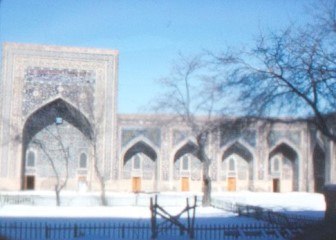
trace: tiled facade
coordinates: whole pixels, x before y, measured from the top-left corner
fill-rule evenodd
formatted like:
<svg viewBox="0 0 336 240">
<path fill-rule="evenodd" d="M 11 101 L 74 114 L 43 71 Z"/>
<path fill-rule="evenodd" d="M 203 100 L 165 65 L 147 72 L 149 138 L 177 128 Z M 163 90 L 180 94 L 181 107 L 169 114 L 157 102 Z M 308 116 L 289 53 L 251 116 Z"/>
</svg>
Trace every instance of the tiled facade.
<svg viewBox="0 0 336 240">
<path fill-rule="evenodd" d="M 0 144 L 0 190 L 11 190 L 30 189 L 53 190 L 57 178 L 67 181 L 66 188 L 70 190 L 87 191 L 99 191 L 99 183 L 95 168 L 98 168 L 106 183 L 107 191 L 202 191 L 202 163 L 193 153 L 195 141 L 186 125 L 171 116 L 153 115 L 123 115 L 117 113 L 118 51 L 107 50 L 5 43 L 3 47 L 2 76 L 1 81 Z M 210 171 L 213 189 L 217 191 L 239 191 L 243 190 L 262 191 L 319 191 L 324 183 L 336 182 L 335 150 L 334 144 L 323 137 L 305 122 L 279 123 L 269 123 L 265 121 L 259 121 L 245 129 L 234 128 L 213 132 L 207 151 L 212 160 Z"/>
</svg>

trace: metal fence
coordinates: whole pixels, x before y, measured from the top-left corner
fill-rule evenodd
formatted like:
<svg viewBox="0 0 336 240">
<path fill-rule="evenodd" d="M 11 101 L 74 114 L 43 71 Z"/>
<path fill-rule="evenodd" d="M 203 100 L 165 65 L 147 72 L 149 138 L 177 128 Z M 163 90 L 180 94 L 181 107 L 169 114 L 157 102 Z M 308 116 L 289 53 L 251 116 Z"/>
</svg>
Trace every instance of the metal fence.
<svg viewBox="0 0 336 240">
<path fill-rule="evenodd" d="M 81 224 L 71 223 L 64 224 L 60 223 L 25 222 L 17 223 L 0 223 L 0 235 L 9 239 L 22 240 L 54 240 L 93 239 L 107 239 L 120 240 L 125 239 L 130 240 L 147 239 L 151 239 L 151 227 L 149 223 L 140 223 L 138 222 L 123 224 L 93 223 L 85 223 Z M 253 223 L 255 224 L 233 225 L 218 225 L 214 224 L 204 225 L 196 225 L 194 230 L 195 232 L 194 239 L 198 240 L 237 239 L 290 239 L 293 235 L 293 233 L 276 225 L 272 225 L 265 223 Z M 178 238 L 181 233 L 179 228 L 168 226 L 160 232 L 158 238 L 168 236 L 172 239 Z"/>
<path fill-rule="evenodd" d="M 248 205 L 238 204 L 233 201 L 226 201 L 213 199 L 212 204 L 213 206 L 224 210 L 234 212 L 241 216 L 252 217 L 259 220 L 266 221 L 257 223 L 241 225 L 219 225 L 214 224 L 204 225 L 195 225 L 194 230 L 194 236 L 196 240 L 239 239 L 290 239 L 294 236 L 302 231 L 305 227 L 317 224 L 322 220 L 310 217 L 276 212 L 269 209 Z M 99 239 L 109 239 L 118 240 L 126 239 L 130 240 L 145 239 L 152 239 L 150 223 L 146 221 L 142 222 L 138 222 L 120 223 L 96 222 L 89 219 L 83 222 L 73 222 L 65 223 L 49 221 L 21 221 L 23 222 L 8 221 L 0 218 L 0 236 L 5 236 L 5 239 L 24 240 L 48 240 Z M 160 231 L 160 236 L 171 236 L 173 240 L 182 234 L 179 228 L 168 225 Z M 0 201 L 8 202 L 12 202 L 16 204 L 31 202 L 30 198 L 20 197 L 3 197 Z"/>
<path fill-rule="evenodd" d="M 141 206 L 145 207 L 149 206 L 150 198 L 158 194 L 160 200 L 160 204 L 167 206 L 180 206 L 184 204 L 186 196 L 181 194 L 182 195 L 174 195 L 162 193 L 131 193 L 111 194 L 107 193 L 107 200 L 108 206 Z M 8 192 L 0 191 L 0 207 L 9 205 L 54 206 L 56 205 L 55 193 L 48 191 L 37 194 L 33 192 L 26 191 L 20 192 Z M 91 192 L 83 193 L 79 193 L 75 194 L 70 192 L 64 191 L 61 195 L 61 206 L 100 206 L 100 194 L 97 192 L 89 193 Z M 198 195 L 198 203 L 200 203 L 202 198 Z M 190 193 L 190 197 L 194 197 Z"/>
<path fill-rule="evenodd" d="M 277 212 L 267 209 L 256 206 L 245 205 L 237 204 L 237 213 L 241 216 L 245 216 L 254 218 L 260 220 L 266 221 L 272 224 L 275 224 L 287 228 L 303 228 L 320 223 L 323 220 L 319 218 L 310 217 L 302 215 L 293 214 L 289 214 Z"/>
<path fill-rule="evenodd" d="M 321 223 L 324 220 L 321 218 L 311 217 L 302 215 L 285 213 L 276 212 L 270 209 L 264 208 L 257 206 L 236 203 L 228 201 L 218 200 L 212 200 L 212 206 L 217 208 L 236 213 L 240 216 L 252 217 L 253 218 L 264 221 L 289 229 L 295 229 L 304 228 Z"/>
<path fill-rule="evenodd" d="M 150 235 L 150 226 L 147 224 L 117 224 L 95 223 L 89 223 L 77 224 L 69 223 L 65 224 L 59 223 L 51 223 L 45 224 L 41 222 L 39 223 L 35 222 L 31 223 L 27 222 L 12 223 L 8 223 L 0 223 L 0 235 L 9 238 L 7 239 L 24 240 L 54 240 L 79 239 L 87 236 L 108 237 L 114 239 L 149 239 Z"/>
<path fill-rule="evenodd" d="M 6 205 L 23 205 L 21 204 L 29 205 L 33 205 L 34 203 L 34 199 L 32 196 L 18 195 L 1 195 L 0 193 L 0 207 Z"/>
</svg>

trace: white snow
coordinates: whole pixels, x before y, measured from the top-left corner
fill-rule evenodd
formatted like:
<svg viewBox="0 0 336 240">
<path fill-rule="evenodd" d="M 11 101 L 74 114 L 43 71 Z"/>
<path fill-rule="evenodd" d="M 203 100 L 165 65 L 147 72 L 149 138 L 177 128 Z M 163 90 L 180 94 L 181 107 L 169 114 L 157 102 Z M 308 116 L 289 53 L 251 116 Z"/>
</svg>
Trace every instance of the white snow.
<svg viewBox="0 0 336 240">
<path fill-rule="evenodd" d="M 263 192 L 231 192 L 229 193 L 214 193 L 213 198 L 225 200 L 251 205 L 260 206 L 265 208 L 269 208 L 274 210 L 297 211 L 325 211 L 325 204 L 324 195 L 316 193 L 298 192 L 279 193 Z"/>
<path fill-rule="evenodd" d="M 54 196 L 52 192 L 18 192 L 14 193 L 0 192 L 0 215 L 3 221 L 7 219 L 18 219 L 21 221 L 41 221 L 42 218 L 49 222 L 52 219 L 68 219 L 69 222 L 78 221 L 98 221 L 106 219 L 110 222 L 120 223 L 135 222 L 145 222 L 149 223 L 151 216 L 149 206 L 150 198 L 156 194 L 110 193 L 107 194 L 110 202 L 114 206 L 102 207 L 98 206 L 99 200 L 99 193 L 86 193 L 62 192 L 61 197 L 65 206 L 57 207 L 55 205 Z M 324 196 L 321 194 L 300 192 L 282 193 L 240 192 L 222 192 L 218 193 L 213 193 L 212 198 L 233 203 L 239 203 L 259 206 L 277 211 L 291 212 L 297 214 L 304 214 L 320 218 L 323 216 L 325 208 Z M 196 224 L 239 224 L 253 223 L 257 221 L 251 218 L 239 217 L 233 213 L 210 207 L 201 207 L 200 197 L 197 202 L 196 217 Z M 158 194 L 158 203 L 164 207 L 170 214 L 177 214 L 186 206 L 186 198 L 189 198 L 189 203 L 193 204 L 194 200 L 193 195 L 202 195 L 199 193 L 182 193 L 167 192 Z M 34 203 L 42 202 L 42 205 L 28 205 L 24 201 L 17 204 L 5 201 L 7 195 L 34 198 Z M 79 239 L 96 239 L 87 237 Z"/>
<path fill-rule="evenodd" d="M 101 217 L 124 218 L 146 219 L 150 218 L 149 201 L 155 194 L 112 193 L 107 194 L 114 206 L 105 207 L 95 206 L 87 206 L 88 199 L 95 197 L 98 198 L 98 194 L 80 194 L 73 192 L 63 192 L 61 198 L 66 199 L 62 202 L 66 202 L 65 206 L 57 207 L 54 204 L 54 196 L 52 192 L 1 192 L 0 195 L 4 195 L 39 196 L 39 199 L 52 199 L 46 207 L 46 204 L 35 206 L 21 204 L 17 205 L 13 204 L 6 204 L 0 207 L 0 215 L 4 217 Z M 211 198 L 235 203 L 239 203 L 259 206 L 277 211 L 312 211 L 323 212 L 326 208 L 323 194 L 301 192 L 279 193 L 253 192 L 218 192 L 213 194 Z M 189 204 L 193 204 L 193 196 L 201 194 L 197 193 L 180 193 L 166 192 L 157 194 L 159 204 L 163 206 L 170 212 L 176 213 L 186 206 L 186 198 L 189 198 Z M 232 216 L 231 214 L 215 208 L 206 208 L 198 207 L 196 212 L 198 217 L 215 217 Z M 200 199 L 196 204 L 200 206 Z M 71 198 L 71 206 L 69 203 Z"/>
</svg>

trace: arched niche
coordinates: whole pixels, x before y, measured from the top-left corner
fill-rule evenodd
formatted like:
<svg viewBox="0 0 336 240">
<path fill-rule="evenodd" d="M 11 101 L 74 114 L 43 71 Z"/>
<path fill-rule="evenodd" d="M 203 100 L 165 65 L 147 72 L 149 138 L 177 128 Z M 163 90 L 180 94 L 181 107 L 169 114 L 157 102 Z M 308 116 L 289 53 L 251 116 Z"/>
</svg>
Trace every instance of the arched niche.
<svg viewBox="0 0 336 240">
<path fill-rule="evenodd" d="M 272 176 L 272 163 L 273 163 L 272 159 L 277 157 L 282 160 L 281 161 L 282 170 L 279 172 L 279 176 L 276 176 L 276 180 L 277 181 L 273 180 L 274 182 L 284 180 L 291 181 L 291 191 L 299 191 L 298 180 L 299 182 L 298 175 L 299 177 L 298 155 L 296 151 L 288 144 L 284 142 L 282 142 L 275 146 L 271 152 L 269 154 L 269 172 Z M 278 188 L 278 186 L 275 187 Z M 279 184 L 281 183 L 276 183 Z"/>
<path fill-rule="evenodd" d="M 124 164 L 129 160 L 135 155 L 141 153 L 142 153 L 149 157 L 152 161 L 156 161 L 157 159 L 157 154 L 155 150 L 150 145 L 143 141 L 139 141 L 134 144 L 125 152 L 123 160 Z"/>
<path fill-rule="evenodd" d="M 240 156 L 247 161 L 249 161 L 249 162 L 253 160 L 253 156 L 251 152 L 245 146 L 238 142 L 236 142 L 234 143 L 224 151 L 222 158 L 222 160 L 226 159 L 227 158 L 234 153 Z"/>
<path fill-rule="evenodd" d="M 197 153 L 198 153 L 198 149 L 196 144 L 191 141 L 188 141 L 181 145 L 175 153 L 174 156 L 174 172 L 173 170 L 174 179 L 177 180 L 181 179 L 183 183 L 184 179 L 185 180 L 189 181 L 189 179 L 193 181 L 200 181 L 202 177 L 202 162 Z M 186 168 L 184 167 L 185 161 L 186 159 L 188 167 Z M 189 185 L 189 183 L 184 182 L 184 185 Z M 182 189 L 184 192 L 184 188 L 182 185 Z M 186 187 L 187 190 L 190 187 Z"/>
<path fill-rule="evenodd" d="M 131 187 L 133 192 L 137 192 L 145 190 L 142 185 L 143 180 L 148 181 L 152 181 L 153 186 L 149 189 L 147 184 L 147 190 L 153 191 L 157 189 L 157 179 L 158 173 L 157 153 L 154 148 L 148 143 L 144 140 L 139 140 L 130 146 L 124 154 L 123 157 L 123 179 L 131 179 Z"/>
<path fill-rule="evenodd" d="M 183 156 L 187 154 L 191 154 L 197 157 L 197 148 L 196 144 L 193 143 L 189 141 L 186 143 L 181 147 L 177 150 L 174 156 L 174 162 L 179 159 Z"/>
<path fill-rule="evenodd" d="M 35 138 L 42 132 L 46 129 L 50 129 L 54 128 L 59 125 L 63 126 L 64 125 L 70 126 L 71 128 L 76 129 L 76 132 L 81 135 L 80 139 L 84 138 L 87 141 L 83 144 L 77 141 L 75 145 L 69 144 L 67 147 L 71 148 L 82 147 L 80 148 L 88 147 L 88 142 L 93 139 L 93 132 L 92 127 L 89 121 L 84 114 L 75 107 L 63 99 L 59 98 L 46 104 L 39 108 L 31 114 L 29 116 L 25 122 L 23 129 L 22 140 L 22 177 L 21 188 L 24 189 L 26 184 L 25 183 L 25 170 L 26 152 L 32 141 Z M 46 146 L 51 142 L 50 138 L 45 137 L 40 139 Z M 67 139 L 67 135 L 66 131 L 63 131 L 64 136 L 61 136 L 62 139 L 66 139 L 68 143 L 71 141 Z M 36 173 L 38 178 L 38 166 L 36 166 L 37 171 Z M 79 166 L 75 165 L 73 171 Z M 39 155 L 42 157 L 43 153 Z M 69 132 L 72 130 L 70 128 Z"/>
<path fill-rule="evenodd" d="M 223 180 L 227 181 L 227 190 L 231 191 L 235 191 L 238 189 L 243 190 L 247 190 L 251 188 L 251 184 L 253 180 L 253 155 L 249 149 L 245 146 L 239 142 L 234 142 L 223 152 L 221 160 L 221 174 Z"/>
<path fill-rule="evenodd" d="M 57 117 L 68 122 L 79 130 L 87 137 L 92 140 L 92 128 L 87 118 L 76 108 L 64 100 L 59 98 L 51 102 L 50 102 L 38 109 L 29 116 L 26 121 L 23 130 L 23 143 L 24 145 L 31 140 L 33 136 L 47 126 L 55 123 Z"/>
</svg>

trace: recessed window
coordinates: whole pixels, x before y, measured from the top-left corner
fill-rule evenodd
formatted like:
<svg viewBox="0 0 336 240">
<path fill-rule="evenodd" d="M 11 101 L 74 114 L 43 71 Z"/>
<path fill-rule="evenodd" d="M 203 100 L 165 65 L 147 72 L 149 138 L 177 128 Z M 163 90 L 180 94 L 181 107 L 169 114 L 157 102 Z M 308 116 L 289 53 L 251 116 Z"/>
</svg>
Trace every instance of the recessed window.
<svg viewBox="0 0 336 240">
<path fill-rule="evenodd" d="M 85 169 L 83 168 L 87 168 L 87 155 L 85 153 L 81 153 L 80 157 L 79 166 L 79 167 Z"/>
<path fill-rule="evenodd" d="M 279 158 L 275 158 L 273 161 L 273 168 L 274 172 L 279 172 L 280 170 L 280 162 Z"/>
<path fill-rule="evenodd" d="M 140 162 L 141 162 L 140 156 L 136 155 L 135 157 L 134 155 L 133 162 L 133 169 L 138 170 L 140 169 L 140 164 L 141 166 Z"/>
<path fill-rule="evenodd" d="M 183 156 L 182 161 L 182 170 L 186 170 L 185 171 L 189 170 L 189 160 L 188 156 Z"/>
<path fill-rule="evenodd" d="M 35 167 L 35 152 L 31 151 L 28 151 L 27 155 L 26 164 L 27 167 Z"/>
<path fill-rule="evenodd" d="M 233 158 L 230 158 L 229 161 L 229 171 L 235 171 L 236 170 L 235 161 Z"/>
</svg>

